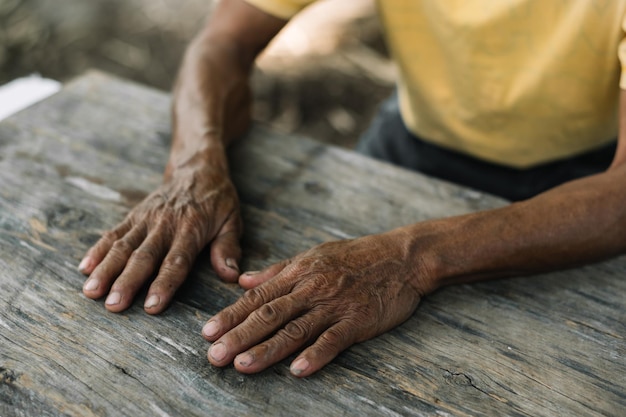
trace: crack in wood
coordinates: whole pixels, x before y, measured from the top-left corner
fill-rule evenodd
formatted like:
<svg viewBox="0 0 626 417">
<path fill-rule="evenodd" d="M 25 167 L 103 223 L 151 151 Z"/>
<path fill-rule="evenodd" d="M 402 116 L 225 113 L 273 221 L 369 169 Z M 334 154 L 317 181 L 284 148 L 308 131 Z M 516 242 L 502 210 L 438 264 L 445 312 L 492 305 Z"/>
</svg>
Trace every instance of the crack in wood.
<svg viewBox="0 0 626 417">
<path fill-rule="evenodd" d="M 468 375 L 462 372 L 457 372 L 448 370 L 444 368 L 439 368 L 444 371 L 444 379 L 454 379 L 454 377 L 460 377 L 464 378 L 466 383 L 461 384 L 464 385 L 468 385 L 472 387 L 482 393 L 486 395 L 491 396 L 491 394 L 483 389 L 477 386 L 474 382 L 472 378 Z"/>
</svg>

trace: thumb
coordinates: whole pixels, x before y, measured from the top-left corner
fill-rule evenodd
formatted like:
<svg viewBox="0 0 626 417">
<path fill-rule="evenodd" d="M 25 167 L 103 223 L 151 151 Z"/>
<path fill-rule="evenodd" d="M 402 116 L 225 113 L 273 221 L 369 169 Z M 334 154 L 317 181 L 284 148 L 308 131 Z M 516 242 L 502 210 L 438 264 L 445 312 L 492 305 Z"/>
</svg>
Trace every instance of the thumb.
<svg viewBox="0 0 626 417">
<path fill-rule="evenodd" d="M 236 282 L 240 273 L 239 266 L 239 262 L 241 258 L 241 249 L 239 239 L 242 229 L 242 223 L 238 213 L 233 213 L 224 224 L 211 244 L 210 253 L 211 263 L 216 274 L 223 280 L 229 282 Z"/>
<path fill-rule="evenodd" d="M 262 284 L 275 276 L 282 271 L 285 267 L 291 263 L 291 259 L 279 262 L 268 267 L 261 271 L 253 271 L 247 272 L 243 274 L 239 277 L 239 283 L 242 288 L 246 289 L 250 289 Z"/>
</svg>

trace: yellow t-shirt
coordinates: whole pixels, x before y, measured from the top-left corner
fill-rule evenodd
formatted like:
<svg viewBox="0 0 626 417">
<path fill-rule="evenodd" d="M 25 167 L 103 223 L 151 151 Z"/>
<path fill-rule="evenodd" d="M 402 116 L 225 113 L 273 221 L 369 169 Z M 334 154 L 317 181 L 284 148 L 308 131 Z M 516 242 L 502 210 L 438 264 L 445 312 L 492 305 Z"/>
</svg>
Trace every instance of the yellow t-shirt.
<svg viewBox="0 0 626 417">
<path fill-rule="evenodd" d="M 605 144 L 616 138 L 619 87 L 626 89 L 626 49 L 625 32 L 626 0 L 379 0 L 378 7 L 392 54 L 400 70 L 399 93 L 402 117 L 409 130 L 425 140 L 484 160 L 519 168 L 525 168 L 582 153 Z M 246 0 L 272 15 L 287 19 L 315 0 Z"/>
</svg>

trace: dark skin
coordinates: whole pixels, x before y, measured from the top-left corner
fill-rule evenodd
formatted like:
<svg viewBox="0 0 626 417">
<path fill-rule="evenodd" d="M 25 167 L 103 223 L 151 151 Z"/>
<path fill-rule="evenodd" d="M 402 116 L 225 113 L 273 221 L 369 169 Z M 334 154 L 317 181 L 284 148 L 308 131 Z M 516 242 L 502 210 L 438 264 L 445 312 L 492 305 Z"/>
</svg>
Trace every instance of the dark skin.
<svg viewBox="0 0 626 417">
<path fill-rule="evenodd" d="M 232 363 L 242 373 L 256 373 L 300 350 L 290 369 L 294 375 L 304 377 L 316 372 L 347 347 L 390 330 L 411 316 L 422 297 L 445 285 L 547 271 L 594 262 L 626 251 L 626 196 L 622 186 L 626 181 L 626 92 L 620 92 L 620 133 L 617 151 L 611 167 L 604 173 L 569 182 L 531 199 L 493 210 L 408 225 L 382 234 L 323 244 L 259 272 L 239 273 L 238 263 L 241 253 L 238 240 L 242 230 L 237 194 L 229 178 L 225 149 L 232 140 L 247 129 L 250 119 L 250 98 L 248 80 L 255 57 L 286 23 L 238 0 L 221 1 L 207 25 L 190 46 L 184 60 L 175 92 L 173 143 L 162 186 L 137 206 L 119 226 L 107 233 L 87 253 L 79 268 L 89 276 L 83 289 L 86 296 L 96 299 L 108 295 L 104 306 L 113 313 L 128 309 L 140 288 L 158 271 L 149 289 L 144 308 L 149 314 L 158 314 L 168 306 L 202 248 L 210 244 L 212 266 L 223 281 L 238 282 L 247 291 L 242 298 L 213 317 L 203 328 L 204 338 L 213 343 L 207 355 L 210 362 L 218 367 Z"/>
<path fill-rule="evenodd" d="M 78 269 L 91 276 L 83 288 L 86 296 L 96 299 L 108 295 L 105 305 L 112 312 L 124 311 L 128 307 L 143 284 L 158 270 L 158 275 L 150 287 L 145 306 L 147 313 L 157 314 L 164 310 L 186 277 L 198 253 L 209 243 L 212 265 L 219 277 L 228 282 L 236 282 L 240 274 L 238 264 L 241 254 L 239 243 L 242 227 L 236 191 L 229 177 L 225 148 L 234 138 L 243 134 L 249 126 L 251 102 L 248 80 L 255 57 L 285 23 L 262 13 L 240 1 L 227 1 L 216 10 L 210 23 L 191 44 L 186 54 L 174 92 L 172 147 L 162 186 L 131 211 L 123 223 L 107 233 L 88 251 Z"/>
</svg>

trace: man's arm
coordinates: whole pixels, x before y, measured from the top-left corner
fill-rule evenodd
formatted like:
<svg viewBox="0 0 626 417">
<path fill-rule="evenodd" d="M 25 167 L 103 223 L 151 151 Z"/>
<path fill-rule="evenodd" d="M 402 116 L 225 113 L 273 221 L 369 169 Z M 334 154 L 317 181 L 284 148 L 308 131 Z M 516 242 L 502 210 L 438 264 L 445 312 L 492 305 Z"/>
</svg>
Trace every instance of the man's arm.
<svg viewBox="0 0 626 417">
<path fill-rule="evenodd" d="M 105 304 L 110 311 L 118 312 L 128 308 L 143 284 L 156 275 L 146 297 L 145 310 L 154 315 L 165 309 L 190 270 L 198 253 L 211 241 L 211 262 L 219 277 L 234 282 L 239 274 L 237 263 L 240 257 L 239 237 L 242 229 L 237 195 L 229 177 L 225 147 L 236 137 L 244 133 L 250 122 L 250 95 L 248 81 L 254 59 L 286 22 L 268 15 L 240 0 L 219 1 L 204 30 L 193 40 L 186 53 L 174 92 L 172 146 L 162 185 L 129 213 L 126 219 L 114 229 L 108 232 L 89 250 L 79 266 L 80 271 L 90 276 L 82 288 L 86 296 L 96 299 L 108 294 Z"/>
<path fill-rule="evenodd" d="M 438 286 L 475 280 L 533 273 L 581 265 L 618 255 L 626 251 L 626 195 L 624 188 L 626 184 L 626 90 L 620 90 L 618 147 L 612 164 L 606 172 L 566 183 L 531 199 L 496 210 L 473 214 L 455 221 L 443 222 L 449 233 L 459 238 L 442 239 L 432 246 Z"/>
<path fill-rule="evenodd" d="M 618 148 L 612 165 L 606 172 L 567 183 L 528 200 L 497 209 L 405 226 L 380 235 L 374 235 L 352 240 L 323 244 L 282 263 L 276 264 L 259 273 L 243 274 L 238 281 L 242 286 L 250 289 L 241 299 L 212 318 L 203 329 L 204 338 L 214 342 L 208 353 L 209 361 L 219 367 L 232 362 L 239 371 L 247 373 L 257 372 L 312 343 L 298 355 L 290 367 L 294 375 L 307 376 L 320 369 L 345 348 L 389 330 L 409 317 L 416 307 L 421 297 L 444 285 L 533 273 L 575 266 L 611 257 L 626 251 L 626 116 L 626 91 L 620 92 L 620 131 Z"/>
</svg>

